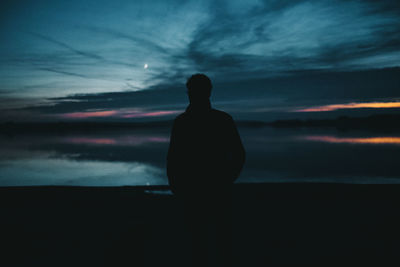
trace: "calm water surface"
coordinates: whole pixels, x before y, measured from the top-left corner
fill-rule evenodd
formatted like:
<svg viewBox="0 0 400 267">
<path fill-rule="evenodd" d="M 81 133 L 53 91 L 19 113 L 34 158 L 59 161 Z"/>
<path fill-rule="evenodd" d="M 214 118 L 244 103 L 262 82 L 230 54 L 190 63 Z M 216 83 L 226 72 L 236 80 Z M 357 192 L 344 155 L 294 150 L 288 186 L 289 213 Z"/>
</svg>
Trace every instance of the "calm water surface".
<svg viewBox="0 0 400 267">
<path fill-rule="evenodd" d="M 57 135 L 31 134 L 27 133 L 10 136 L 0 135 L 0 186 L 45 185 L 70 185 L 103 186 L 140 185 L 160 185 L 167 184 L 165 161 L 169 139 L 169 129 L 144 129 L 127 131 L 106 131 L 93 134 L 71 134 Z M 361 132 L 339 132 L 335 130 L 311 129 L 279 129 L 265 127 L 261 128 L 239 128 L 247 154 L 246 165 L 238 182 L 246 183 L 257 182 L 327 182 L 350 183 L 400 183 L 400 171 L 398 162 L 400 158 L 400 134 L 376 134 Z"/>
</svg>

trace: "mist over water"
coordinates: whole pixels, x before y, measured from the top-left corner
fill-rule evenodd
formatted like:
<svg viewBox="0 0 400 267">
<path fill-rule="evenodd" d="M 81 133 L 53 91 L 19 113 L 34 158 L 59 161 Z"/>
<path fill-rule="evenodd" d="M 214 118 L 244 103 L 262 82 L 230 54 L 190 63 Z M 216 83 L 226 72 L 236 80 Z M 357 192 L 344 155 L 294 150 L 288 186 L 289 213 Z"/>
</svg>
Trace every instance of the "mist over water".
<svg viewBox="0 0 400 267">
<path fill-rule="evenodd" d="M 50 134 L 34 134 L 0 135 L 0 186 L 53 185 L 96 186 L 151 185 L 167 185 L 165 166 L 166 155 L 169 143 L 169 129 L 163 128 L 152 129 L 118 130 L 93 133 L 73 133 L 60 135 Z M 327 182 L 350 183 L 400 183 L 400 171 L 397 165 L 400 154 L 400 135 L 392 134 L 373 134 L 359 131 L 342 132 L 332 129 L 282 129 L 266 127 L 256 128 L 241 127 L 239 131 L 246 150 L 246 163 L 242 173 L 237 182 L 242 183 L 265 182 Z"/>
</svg>

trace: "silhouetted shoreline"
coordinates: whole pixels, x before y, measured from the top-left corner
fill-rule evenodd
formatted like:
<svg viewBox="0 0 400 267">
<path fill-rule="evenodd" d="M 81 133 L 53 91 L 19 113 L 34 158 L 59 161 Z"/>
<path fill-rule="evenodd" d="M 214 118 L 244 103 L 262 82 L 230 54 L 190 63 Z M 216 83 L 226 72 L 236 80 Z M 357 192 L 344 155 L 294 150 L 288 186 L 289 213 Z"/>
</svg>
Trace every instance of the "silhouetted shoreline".
<svg viewBox="0 0 400 267">
<path fill-rule="evenodd" d="M 278 120 L 267 124 L 270 126 L 281 128 L 290 128 L 305 127 L 310 128 L 325 127 L 336 128 L 340 130 L 383 130 L 400 130 L 400 115 L 394 114 L 381 114 L 379 115 L 373 115 L 366 117 L 352 117 L 342 116 L 335 119 L 323 119 L 317 120 L 313 119 L 305 120 L 296 119 L 290 120 Z"/>
<path fill-rule="evenodd" d="M 41 186 L 37 187 L 0 187 L 1 223 L 1 244 L 3 248 L 0 266 L 187 266 L 188 256 L 188 247 L 179 207 L 172 195 L 166 194 L 167 186 L 115 187 L 76 187 Z M 375 185 L 296 183 L 267 184 L 236 184 L 234 188 L 234 259 L 237 266 L 357 266 L 369 263 L 377 266 L 398 265 L 399 237 L 398 226 L 400 222 L 398 211 L 400 200 L 400 185 Z"/>
<path fill-rule="evenodd" d="M 335 128 L 339 130 L 356 130 L 379 131 L 395 131 L 400 130 L 400 114 L 379 114 L 365 117 L 355 117 L 341 116 L 335 119 L 311 119 L 303 120 L 299 119 L 277 120 L 270 122 L 251 120 L 239 120 L 235 123 L 238 127 L 249 128 L 274 127 L 275 128 Z M 171 128 L 173 120 L 166 120 L 164 121 L 140 122 L 107 122 L 85 121 L 80 122 L 76 121 L 50 122 L 6 122 L 0 123 L 0 134 L 39 133 L 83 133 L 123 130 L 161 128 Z"/>
<path fill-rule="evenodd" d="M 91 132 L 123 130 L 139 129 L 158 128 L 163 128 L 172 126 L 172 121 L 165 121 L 143 122 L 105 122 L 85 121 L 79 122 L 75 121 L 63 121 L 61 122 L 6 122 L 0 124 L 0 133 L 18 133 L 26 131 L 33 133 L 63 133 L 86 132 Z"/>
</svg>

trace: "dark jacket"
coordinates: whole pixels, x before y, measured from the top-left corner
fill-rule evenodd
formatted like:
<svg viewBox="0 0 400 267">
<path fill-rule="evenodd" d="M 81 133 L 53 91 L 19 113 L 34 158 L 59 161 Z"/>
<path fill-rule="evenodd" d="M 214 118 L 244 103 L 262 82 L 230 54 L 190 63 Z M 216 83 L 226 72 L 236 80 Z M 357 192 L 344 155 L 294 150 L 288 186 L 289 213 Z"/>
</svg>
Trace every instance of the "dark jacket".
<svg viewBox="0 0 400 267">
<path fill-rule="evenodd" d="M 186 111 L 176 118 L 173 125 L 167 159 L 167 172 L 169 183 L 174 194 L 182 195 L 211 192 L 231 185 L 238 177 L 244 164 L 245 156 L 245 152 L 238 132 L 231 116 L 224 112 L 214 109 L 213 110 L 209 104 L 200 108 L 193 108 L 190 104 Z"/>
</svg>

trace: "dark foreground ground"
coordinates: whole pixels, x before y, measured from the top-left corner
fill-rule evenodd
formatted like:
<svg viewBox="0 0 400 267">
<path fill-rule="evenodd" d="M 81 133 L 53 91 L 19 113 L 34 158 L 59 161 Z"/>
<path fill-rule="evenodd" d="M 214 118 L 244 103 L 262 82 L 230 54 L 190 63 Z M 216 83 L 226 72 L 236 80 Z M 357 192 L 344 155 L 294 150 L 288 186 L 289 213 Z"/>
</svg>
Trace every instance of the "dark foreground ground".
<svg viewBox="0 0 400 267">
<path fill-rule="evenodd" d="M 123 187 L 119 188 L 53 187 L 9 187 L 0 189 L 0 266 L 188 266 L 190 250 L 180 209 L 172 195 L 149 194 L 148 188 Z M 254 184 L 250 185 L 234 185 L 233 241 L 235 266 L 362 266 L 367 264 L 377 266 L 400 266 L 400 185 L 290 184 Z M 166 190 L 162 187 L 153 189 Z"/>
</svg>

